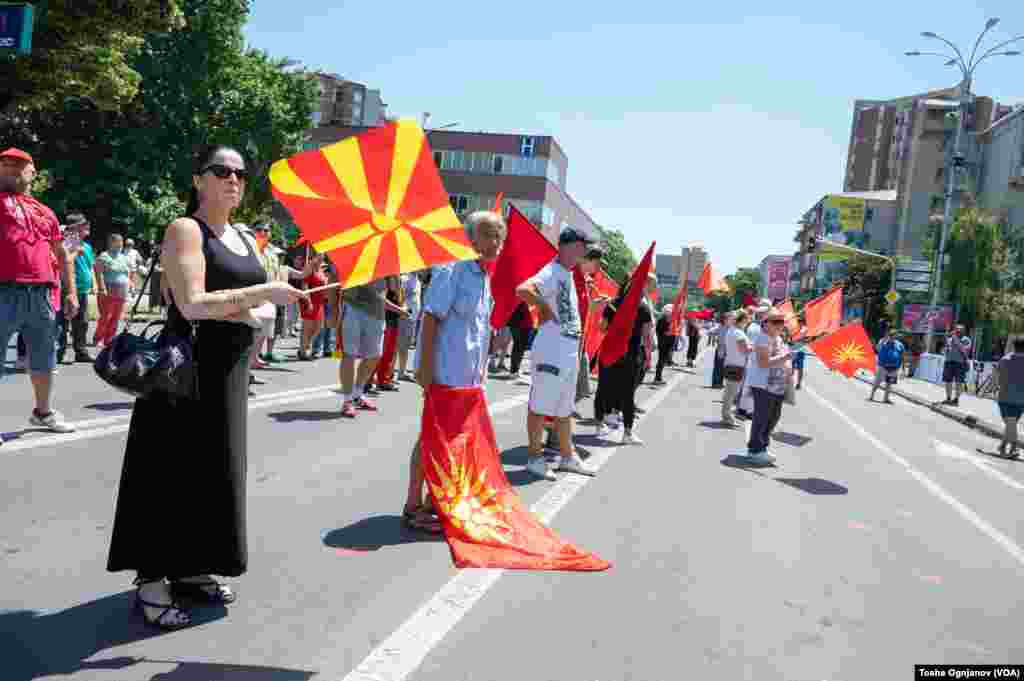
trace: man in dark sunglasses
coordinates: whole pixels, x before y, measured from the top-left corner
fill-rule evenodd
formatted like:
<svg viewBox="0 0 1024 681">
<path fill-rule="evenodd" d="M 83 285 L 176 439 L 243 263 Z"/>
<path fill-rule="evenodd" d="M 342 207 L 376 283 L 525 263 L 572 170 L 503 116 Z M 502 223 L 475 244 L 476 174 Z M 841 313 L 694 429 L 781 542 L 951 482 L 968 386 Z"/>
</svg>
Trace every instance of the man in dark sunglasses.
<svg viewBox="0 0 1024 681">
<path fill-rule="evenodd" d="M 202 169 L 201 174 L 209 172 L 219 179 L 228 179 L 233 173 L 239 181 L 243 182 L 247 180 L 249 176 L 249 171 L 244 168 L 234 168 L 221 164 L 211 164 Z"/>
</svg>

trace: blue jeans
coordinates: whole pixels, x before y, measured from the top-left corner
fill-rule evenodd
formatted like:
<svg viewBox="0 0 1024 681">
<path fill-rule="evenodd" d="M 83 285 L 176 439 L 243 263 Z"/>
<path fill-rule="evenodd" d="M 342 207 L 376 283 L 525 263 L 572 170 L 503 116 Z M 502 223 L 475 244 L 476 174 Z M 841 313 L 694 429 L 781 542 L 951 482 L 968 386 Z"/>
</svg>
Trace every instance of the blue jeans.
<svg viewBox="0 0 1024 681">
<path fill-rule="evenodd" d="M 322 354 L 328 356 L 334 352 L 336 344 L 336 331 L 333 326 L 329 327 L 325 326 L 313 339 L 312 343 L 311 352 L 315 354 L 320 353 L 322 348 Z"/>
<path fill-rule="evenodd" d="M 29 368 L 32 373 L 50 373 L 54 369 L 56 358 L 55 352 L 56 316 L 50 297 L 50 287 L 45 285 L 34 285 L 7 283 L 0 283 L 0 345 L 5 355 L 12 335 L 19 331 L 25 342 L 28 354 Z"/>
</svg>

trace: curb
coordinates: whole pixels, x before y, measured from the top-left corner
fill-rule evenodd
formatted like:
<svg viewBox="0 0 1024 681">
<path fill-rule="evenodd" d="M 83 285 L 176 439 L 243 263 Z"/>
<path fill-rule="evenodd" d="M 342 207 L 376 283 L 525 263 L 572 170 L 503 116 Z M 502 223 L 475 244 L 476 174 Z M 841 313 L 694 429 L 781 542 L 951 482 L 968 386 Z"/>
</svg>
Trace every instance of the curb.
<svg viewBox="0 0 1024 681">
<path fill-rule="evenodd" d="M 928 408 L 971 429 L 976 430 L 996 439 L 1001 439 L 1005 430 L 1001 424 L 997 425 L 943 404 L 932 402 L 921 397 L 905 391 L 894 386 L 890 392 L 908 401 Z M 856 379 L 868 385 L 873 385 L 873 381 L 857 375 Z"/>
</svg>

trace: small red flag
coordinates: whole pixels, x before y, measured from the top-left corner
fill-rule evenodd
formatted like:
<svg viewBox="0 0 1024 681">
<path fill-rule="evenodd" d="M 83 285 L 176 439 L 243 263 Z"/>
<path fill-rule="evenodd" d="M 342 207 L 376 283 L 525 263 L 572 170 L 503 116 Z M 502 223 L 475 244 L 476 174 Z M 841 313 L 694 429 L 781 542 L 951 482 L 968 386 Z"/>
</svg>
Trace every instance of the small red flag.
<svg viewBox="0 0 1024 681">
<path fill-rule="evenodd" d="M 435 509 L 441 521 L 456 567 L 581 571 L 601 571 L 610 568 L 610 563 L 561 539 L 532 514 L 516 494 L 504 472 L 483 390 L 479 387 L 456 388 L 434 384 L 426 391 L 421 432 L 421 461 Z"/>
<path fill-rule="evenodd" d="M 724 280 L 715 270 L 709 261 L 705 266 L 697 285 L 703 290 L 705 294 L 709 294 L 715 291 L 724 291 L 729 289 Z"/>
<path fill-rule="evenodd" d="M 863 327 L 860 323 L 852 323 L 845 326 L 834 333 L 809 344 L 817 357 L 831 369 L 838 371 L 848 377 L 852 377 L 858 369 L 864 369 L 870 372 L 876 372 L 876 356 L 870 340 Z"/>
<path fill-rule="evenodd" d="M 837 287 L 828 293 L 807 303 L 804 309 L 805 323 L 804 336 L 811 338 L 835 332 L 839 329 L 841 324 L 843 299 L 841 287 Z"/>
<path fill-rule="evenodd" d="M 688 282 L 684 282 L 673 304 L 672 310 L 670 335 L 676 337 L 680 335 L 688 296 Z"/>
<path fill-rule="evenodd" d="M 625 355 L 633 332 L 633 328 L 651 267 L 656 243 L 652 243 L 644 257 L 634 271 L 629 284 L 629 289 L 620 307 L 616 312 L 601 347 L 600 356 L 601 364 L 606 367 L 613 365 Z"/>
<path fill-rule="evenodd" d="M 557 256 L 558 251 L 538 229 L 511 204 L 510 213 L 507 223 L 508 232 L 505 244 L 498 258 L 491 267 L 491 287 L 494 304 L 490 323 L 494 329 L 500 329 L 506 325 L 520 302 L 515 293 L 516 288 L 533 276 Z"/>
<path fill-rule="evenodd" d="M 588 357 L 594 358 L 598 352 L 607 332 L 600 327 L 604 311 L 609 303 L 607 301 L 595 307 L 592 313 L 588 315 L 584 333 L 584 347 Z M 598 269 L 593 276 L 591 286 L 593 290 L 593 297 L 607 297 L 613 300 L 618 296 L 618 287 L 602 269 Z"/>
</svg>

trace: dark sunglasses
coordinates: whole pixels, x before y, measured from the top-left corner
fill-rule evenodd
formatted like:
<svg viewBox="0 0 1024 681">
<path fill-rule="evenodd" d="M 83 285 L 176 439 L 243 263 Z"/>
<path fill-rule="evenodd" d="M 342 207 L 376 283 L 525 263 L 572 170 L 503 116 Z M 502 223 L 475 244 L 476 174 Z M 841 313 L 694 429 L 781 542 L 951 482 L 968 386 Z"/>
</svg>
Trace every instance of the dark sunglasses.
<svg viewBox="0 0 1024 681">
<path fill-rule="evenodd" d="M 784 324 L 786 320 L 782 319 L 772 319 L 766 321 L 770 324 Z"/>
<path fill-rule="evenodd" d="M 211 164 L 201 170 L 200 175 L 209 171 L 219 179 L 228 179 L 233 173 L 239 181 L 244 181 L 248 178 L 249 174 L 248 170 L 244 168 L 235 169 L 221 164 Z"/>
</svg>

